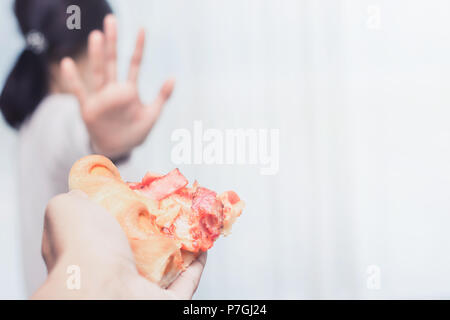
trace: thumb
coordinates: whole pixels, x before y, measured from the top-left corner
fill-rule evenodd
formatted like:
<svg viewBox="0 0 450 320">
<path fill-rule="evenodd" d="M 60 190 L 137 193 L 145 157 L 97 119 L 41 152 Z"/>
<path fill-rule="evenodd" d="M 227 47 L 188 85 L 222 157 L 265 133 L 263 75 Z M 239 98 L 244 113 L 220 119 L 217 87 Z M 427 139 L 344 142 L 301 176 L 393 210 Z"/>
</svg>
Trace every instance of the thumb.
<svg viewBox="0 0 450 320">
<path fill-rule="evenodd" d="M 191 299 L 197 288 L 200 281 L 201 276 L 205 266 L 207 257 L 207 253 L 203 252 L 185 271 L 181 273 L 177 279 L 166 289 L 171 292 L 178 297 L 182 299 Z"/>
<path fill-rule="evenodd" d="M 145 108 L 149 121 L 153 124 L 157 119 L 161 113 L 162 110 L 165 104 L 170 97 L 173 91 L 175 83 L 175 79 L 171 78 L 166 81 L 161 88 L 156 99 L 150 105 Z"/>
</svg>

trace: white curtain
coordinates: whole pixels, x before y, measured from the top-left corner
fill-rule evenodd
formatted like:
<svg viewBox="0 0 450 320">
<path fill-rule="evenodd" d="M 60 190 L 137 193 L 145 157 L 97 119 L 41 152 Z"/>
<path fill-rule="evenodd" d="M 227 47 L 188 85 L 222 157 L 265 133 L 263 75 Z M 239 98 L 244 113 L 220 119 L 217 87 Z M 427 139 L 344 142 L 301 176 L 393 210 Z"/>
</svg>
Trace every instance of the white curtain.
<svg viewBox="0 0 450 320">
<path fill-rule="evenodd" d="M 197 298 L 435 298 L 450 297 L 450 200 L 450 129 L 448 125 L 450 114 L 450 2 L 443 0 L 380 0 L 376 1 L 338 0 L 254 0 L 212 1 L 202 0 L 130 1 L 114 0 L 112 4 L 119 18 L 120 70 L 125 74 L 136 32 L 141 25 L 146 28 L 148 37 L 140 85 L 143 96 L 151 100 L 166 77 L 176 76 L 176 92 L 146 144 L 134 153 L 133 169 L 123 175 L 130 180 L 139 178 L 135 173 L 148 170 L 166 172 L 176 166 L 171 160 L 172 132 L 183 127 L 193 132 L 194 121 L 201 120 L 205 129 L 280 129 L 279 172 L 275 175 L 260 175 L 260 165 L 179 165 L 181 171 L 191 180 L 218 191 L 233 189 L 246 201 L 246 208 L 229 237 L 219 240 L 210 252 Z M 2 125 L 1 191 L 1 236 L 0 297 L 20 297 L 20 262 L 14 244 L 15 205 L 10 203 L 14 196 L 14 135 Z M 20 45 L 13 48 L 6 43 L 19 43 L 17 33 L 9 33 L 0 39 L 4 51 L 0 56 L 1 75 L 4 76 Z M 0 18 L 3 31 L 15 28 L 8 4 L 2 3 Z"/>
</svg>

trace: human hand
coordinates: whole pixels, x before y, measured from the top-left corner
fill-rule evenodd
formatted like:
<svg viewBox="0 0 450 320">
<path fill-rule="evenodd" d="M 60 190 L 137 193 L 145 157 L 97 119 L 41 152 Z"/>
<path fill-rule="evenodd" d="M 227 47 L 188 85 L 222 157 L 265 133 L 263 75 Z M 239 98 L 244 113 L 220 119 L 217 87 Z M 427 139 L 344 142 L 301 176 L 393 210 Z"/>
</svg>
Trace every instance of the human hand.
<svg viewBox="0 0 450 320">
<path fill-rule="evenodd" d="M 102 207 L 94 203 L 82 191 L 71 191 L 70 193 L 57 196 L 50 201 L 46 209 L 43 235 L 42 252 L 49 274 L 45 284 L 33 295 L 34 299 L 190 299 L 196 290 L 206 261 L 206 253 L 204 253 L 185 270 L 167 289 L 163 289 L 139 275 L 134 260 L 127 238 L 117 221 Z M 67 285 L 67 268 L 74 265 L 80 268 L 80 290 L 71 290 Z"/>
<path fill-rule="evenodd" d="M 143 143 L 159 116 L 164 105 L 171 95 L 174 85 L 174 80 L 170 79 L 165 82 L 160 90 L 158 97 L 149 105 L 144 104 L 139 97 L 137 82 L 145 41 L 145 34 L 143 28 L 139 31 L 133 56 L 132 56 L 127 80 L 123 83 L 117 82 L 117 33 L 116 20 L 113 15 L 107 15 L 104 20 L 104 34 L 97 30 L 90 33 L 88 41 L 88 61 L 86 82 L 83 81 L 75 63 L 71 58 L 66 57 L 61 62 L 61 73 L 66 82 L 70 92 L 78 98 L 80 105 L 82 117 L 86 125 L 95 152 L 111 158 L 116 158 L 127 154 L 135 147 Z"/>
</svg>

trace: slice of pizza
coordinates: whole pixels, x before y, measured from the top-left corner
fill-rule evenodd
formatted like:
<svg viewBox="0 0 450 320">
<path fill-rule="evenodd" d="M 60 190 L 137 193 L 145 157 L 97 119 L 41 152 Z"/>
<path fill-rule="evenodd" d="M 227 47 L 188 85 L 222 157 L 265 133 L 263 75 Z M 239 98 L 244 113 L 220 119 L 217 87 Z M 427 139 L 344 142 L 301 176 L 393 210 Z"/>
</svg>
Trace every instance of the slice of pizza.
<svg viewBox="0 0 450 320">
<path fill-rule="evenodd" d="M 118 221 L 128 237 L 139 272 L 149 280 L 163 287 L 167 287 L 200 253 L 211 248 L 216 240 L 221 234 L 226 235 L 230 233 L 231 227 L 244 208 L 244 203 L 234 191 L 228 191 L 221 194 L 200 186 L 196 181 L 190 188 L 186 179 L 177 168 L 165 175 L 148 172 L 140 182 L 127 183 L 122 180 L 116 167 L 109 159 L 98 155 L 91 155 L 78 160 L 72 167 L 69 177 L 69 188 L 82 190 L 94 201 L 106 208 Z"/>
</svg>

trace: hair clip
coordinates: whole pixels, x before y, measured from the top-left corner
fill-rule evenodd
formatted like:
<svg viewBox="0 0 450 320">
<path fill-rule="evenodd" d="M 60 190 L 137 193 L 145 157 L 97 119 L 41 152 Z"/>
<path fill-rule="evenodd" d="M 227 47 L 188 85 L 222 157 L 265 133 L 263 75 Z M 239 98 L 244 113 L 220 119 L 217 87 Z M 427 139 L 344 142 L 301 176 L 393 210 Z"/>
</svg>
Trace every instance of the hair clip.
<svg viewBox="0 0 450 320">
<path fill-rule="evenodd" d="M 27 48 L 29 49 L 36 54 L 40 54 L 44 52 L 47 48 L 47 41 L 42 33 L 36 30 L 32 30 L 27 33 L 25 38 L 26 40 Z"/>
</svg>

